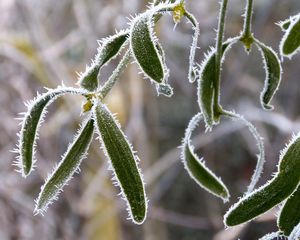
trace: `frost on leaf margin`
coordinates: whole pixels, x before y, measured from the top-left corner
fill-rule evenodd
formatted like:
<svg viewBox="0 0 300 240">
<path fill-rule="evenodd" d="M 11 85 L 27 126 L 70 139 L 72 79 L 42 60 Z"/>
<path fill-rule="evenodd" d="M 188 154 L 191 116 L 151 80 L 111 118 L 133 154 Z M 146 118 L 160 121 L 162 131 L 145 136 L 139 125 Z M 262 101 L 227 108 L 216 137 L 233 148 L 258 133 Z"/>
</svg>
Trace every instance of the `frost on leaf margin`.
<svg viewBox="0 0 300 240">
<path fill-rule="evenodd" d="M 230 196 L 227 188 L 220 178 L 219 178 L 209 169 L 205 166 L 205 162 L 196 155 L 194 151 L 194 147 L 191 144 L 191 136 L 193 131 L 201 120 L 203 119 L 203 115 L 201 113 L 197 113 L 191 120 L 186 130 L 184 140 L 183 138 L 181 157 L 185 168 L 189 174 L 192 179 L 201 187 L 212 194 L 223 199 L 224 202 L 227 202 Z"/>
<path fill-rule="evenodd" d="M 264 83 L 264 88 L 262 92 L 261 93 L 261 103 L 263 108 L 267 110 L 271 110 L 274 108 L 273 107 L 270 103 L 273 97 L 278 89 L 281 82 L 281 80 L 282 70 L 280 61 L 276 53 L 272 48 L 267 46 L 261 42 L 256 39 L 255 38 L 255 43 L 260 51 L 262 56 L 266 75 Z"/>
<path fill-rule="evenodd" d="M 26 103 L 27 111 L 24 116 L 21 120 L 21 130 L 18 135 L 19 139 L 17 147 L 14 151 L 18 154 L 16 162 L 14 164 L 20 169 L 18 170 L 24 178 L 29 175 L 35 166 L 36 158 L 35 160 L 36 143 L 40 126 L 43 121 L 45 115 L 47 111 L 46 110 L 49 105 L 60 96 L 67 94 L 79 94 L 84 95 L 88 93 L 85 90 L 68 87 L 60 86 L 55 89 L 48 89 L 48 92 L 43 94 L 38 94 L 36 98 Z"/>
<path fill-rule="evenodd" d="M 91 66 L 87 66 L 85 72 L 79 74 L 78 84 L 82 87 L 90 91 L 95 91 L 98 87 L 98 78 L 99 72 L 103 66 L 104 66 L 117 56 L 124 46 L 129 34 L 129 30 L 121 31 L 112 36 L 105 38 L 98 42 L 99 45 L 97 54 L 92 62 Z"/>
<path fill-rule="evenodd" d="M 55 200 L 57 200 L 59 194 L 63 188 L 73 176 L 75 172 L 79 172 L 79 167 L 83 159 L 85 159 L 93 136 L 94 130 L 94 121 L 90 116 L 87 121 L 83 124 L 78 131 L 77 135 L 75 136 L 72 144 L 70 144 L 66 152 L 62 157 L 62 159 L 58 165 L 54 169 L 52 173 L 47 178 L 44 185 L 42 187 L 39 195 L 36 201 L 36 206 L 34 212 L 37 214 L 43 214 L 47 209 L 49 204 L 50 204 Z"/>
<path fill-rule="evenodd" d="M 122 131 L 118 122 L 104 104 L 100 102 L 97 102 L 93 112 L 97 131 L 98 133 L 102 148 L 107 157 L 110 161 L 114 176 L 114 180 L 116 180 L 116 184 L 120 187 L 122 195 L 127 204 L 129 216 L 135 224 L 142 224 L 146 217 L 147 207 L 147 203 L 142 175 L 138 166 L 138 158 L 132 148 L 126 137 Z"/>
<path fill-rule="evenodd" d="M 286 199 L 292 194 L 299 184 L 300 178 L 299 171 L 300 173 L 300 133 L 296 136 L 294 136 L 290 142 L 281 153 L 278 167 L 278 171 L 271 180 L 264 185 L 243 197 L 231 207 L 224 217 L 224 222 L 226 226 L 235 226 L 249 221 L 259 216 Z"/>
</svg>

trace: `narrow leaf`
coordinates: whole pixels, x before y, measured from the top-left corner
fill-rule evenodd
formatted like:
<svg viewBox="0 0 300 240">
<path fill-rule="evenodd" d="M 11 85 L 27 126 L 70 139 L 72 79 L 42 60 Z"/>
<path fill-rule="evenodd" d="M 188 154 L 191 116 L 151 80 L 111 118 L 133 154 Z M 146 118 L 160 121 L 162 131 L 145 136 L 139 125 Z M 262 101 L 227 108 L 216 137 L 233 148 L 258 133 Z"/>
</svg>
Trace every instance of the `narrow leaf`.
<svg viewBox="0 0 300 240">
<path fill-rule="evenodd" d="M 81 128 L 78 133 L 73 142 L 68 148 L 62 159 L 53 172 L 47 179 L 44 184 L 41 188 L 41 191 L 36 202 L 35 213 L 39 213 L 43 214 L 47 209 L 48 205 L 57 199 L 58 195 L 62 190 L 62 189 L 67 183 L 79 168 L 81 161 L 86 157 L 89 146 L 91 142 L 94 131 L 94 119 L 89 119 Z"/>
<path fill-rule="evenodd" d="M 165 13 L 167 11 L 171 11 L 176 4 L 161 3 L 151 8 L 144 13 L 139 15 L 132 21 L 130 31 L 130 45 L 134 58 L 145 76 L 157 83 L 166 83 L 168 75 L 168 69 L 163 61 L 164 55 L 163 50 L 160 46 L 154 32 L 154 28 L 155 16 Z"/>
<path fill-rule="evenodd" d="M 224 201 L 228 201 L 230 195 L 227 188 L 224 184 L 221 179 L 216 176 L 212 171 L 205 166 L 205 162 L 196 155 L 194 151 L 194 147 L 191 144 L 191 136 L 193 131 L 201 120 L 203 120 L 203 114 L 199 113 L 193 117 L 190 122 L 186 130 L 185 135 L 182 146 L 182 158 L 185 168 L 191 177 L 198 185 L 206 190 L 212 194 L 223 199 Z"/>
<path fill-rule="evenodd" d="M 261 187 L 249 194 L 243 197 L 235 204 L 231 207 L 224 217 L 224 221 L 227 226 L 232 226 L 244 223 L 251 220 L 267 211 L 281 202 L 290 196 L 298 186 L 300 178 L 299 171 L 300 173 L 300 135 L 293 137 L 293 139 L 282 152 L 280 158 L 280 160 L 277 174 L 273 178 L 273 179 Z"/>
<path fill-rule="evenodd" d="M 200 109 L 203 115 L 207 130 L 211 128 L 214 122 L 213 103 L 214 94 L 215 94 L 214 84 L 216 76 L 215 68 L 215 50 L 213 47 L 210 52 L 206 56 L 200 67 L 200 75 L 198 81 L 198 102 Z M 232 39 L 230 39 L 223 43 L 222 48 L 222 60 L 223 62 L 227 50 L 237 41 L 237 37 Z"/>
<path fill-rule="evenodd" d="M 120 52 L 126 41 L 129 35 L 129 31 L 122 31 L 118 33 L 101 41 L 99 41 L 100 47 L 98 48 L 98 52 L 94 59 L 89 67 L 87 67 L 86 71 L 80 75 L 79 82 L 80 86 L 90 91 L 95 91 L 98 87 L 98 75 L 101 68 L 111 60 L 115 58 L 118 53 Z"/>
<path fill-rule="evenodd" d="M 285 33 L 280 44 L 280 51 L 281 55 L 286 57 L 291 58 L 300 48 L 300 14 L 299 14 L 292 18 L 288 28 Z"/>
<path fill-rule="evenodd" d="M 138 158 L 134 153 L 131 146 L 119 126 L 117 122 L 106 106 L 99 102 L 94 111 L 95 122 L 102 144 L 105 153 L 110 160 L 115 176 L 115 178 L 121 189 L 121 191 L 127 203 L 129 214 L 134 223 L 141 224 L 145 220 L 147 208 L 147 201 L 146 199 L 144 185 L 140 171 L 137 165 Z"/>
<path fill-rule="evenodd" d="M 283 231 L 284 235 L 289 236 L 293 230 L 296 226 L 296 225 L 300 223 L 300 184 L 297 189 L 287 200 L 282 209 L 278 218 L 278 225 L 280 230 Z"/>
<path fill-rule="evenodd" d="M 266 76 L 264 84 L 264 88 L 261 94 L 261 103 L 263 107 L 264 108 L 269 110 L 274 108 L 270 104 L 270 102 L 278 89 L 281 81 L 281 75 L 282 73 L 280 61 L 277 55 L 273 49 L 265 45 L 256 39 L 255 38 L 255 42 L 261 53 L 263 59 L 265 71 L 266 71 Z"/>
<path fill-rule="evenodd" d="M 18 145 L 16 151 L 19 155 L 15 164 L 19 167 L 23 177 L 25 177 L 30 174 L 34 167 L 36 161 L 34 157 L 36 144 L 36 140 L 38 139 L 38 131 L 40 126 L 43 121 L 44 115 L 46 114 L 46 110 L 47 106 L 51 104 L 56 98 L 65 94 L 81 94 L 83 95 L 88 94 L 84 91 L 79 89 L 66 87 L 58 87 L 58 88 L 51 90 L 44 94 L 38 96 L 33 100 L 26 104 L 28 109 L 22 121 L 22 125 L 21 130 L 19 136 L 19 140 Z"/>
</svg>

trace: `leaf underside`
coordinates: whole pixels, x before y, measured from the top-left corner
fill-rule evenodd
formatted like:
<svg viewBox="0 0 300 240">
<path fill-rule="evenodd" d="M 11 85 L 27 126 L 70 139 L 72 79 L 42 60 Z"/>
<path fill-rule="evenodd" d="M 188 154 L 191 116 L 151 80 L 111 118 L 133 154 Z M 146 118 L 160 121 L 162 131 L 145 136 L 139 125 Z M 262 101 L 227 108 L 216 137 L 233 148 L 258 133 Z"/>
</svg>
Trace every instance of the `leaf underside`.
<svg viewBox="0 0 300 240">
<path fill-rule="evenodd" d="M 225 224 L 228 226 L 232 226 L 244 223 L 262 214 L 278 204 L 290 196 L 297 187 L 299 183 L 300 177 L 299 173 L 300 171 L 300 138 L 298 138 L 291 142 L 291 143 L 284 152 L 281 157 L 281 160 L 279 164 L 279 170 L 273 179 L 263 186 L 249 194 L 240 199 L 225 215 Z"/>
<path fill-rule="evenodd" d="M 90 118 L 84 125 L 81 129 L 71 145 L 69 147 L 58 166 L 55 169 L 52 175 L 48 177 L 41 189 L 39 196 L 36 203 L 35 213 L 43 213 L 47 208 L 50 203 L 57 198 L 58 194 L 71 178 L 75 172 L 79 169 L 80 164 L 86 155 L 93 136 L 94 130 L 94 120 Z"/>
<path fill-rule="evenodd" d="M 281 80 L 281 65 L 276 53 L 269 47 L 265 45 L 257 40 L 254 41 L 261 52 L 263 59 L 264 65 L 266 72 L 266 80 L 265 78 L 264 88 L 261 94 L 261 103 L 263 107 L 264 108 L 269 110 L 274 108 L 269 104 L 277 90 L 278 90 Z"/>
<path fill-rule="evenodd" d="M 191 139 L 190 139 L 192 132 L 200 120 L 204 119 L 203 118 L 202 114 L 197 114 L 192 118 L 186 131 L 185 136 L 182 147 L 182 157 L 185 168 L 189 174 L 192 179 L 195 180 L 198 185 L 214 195 L 221 198 L 225 201 L 227 201 L 229 197 L 229 193 L 227 188 L 221 180 L 220 178 L 216 177 L 216 175 L 207 168 L 203 160 L 198 158 L 198 156 L 194 153 L 193 146 L 190 145 Z"/>
<path fill-rule="evenodd" d="M 117 181 L 127 202 L 129 213 L 135 223 L 140 224 L 145 220 L 146 215 L 147 205 L 143 181 L 137 165 L 137 159 L 130 145 L 115 119 L 106 106 L 99 102 L 95 110 L 94 114 L 98 131 L 101 138 L 103 147 L 106 154 L 110 160 Z"/>
</svg>

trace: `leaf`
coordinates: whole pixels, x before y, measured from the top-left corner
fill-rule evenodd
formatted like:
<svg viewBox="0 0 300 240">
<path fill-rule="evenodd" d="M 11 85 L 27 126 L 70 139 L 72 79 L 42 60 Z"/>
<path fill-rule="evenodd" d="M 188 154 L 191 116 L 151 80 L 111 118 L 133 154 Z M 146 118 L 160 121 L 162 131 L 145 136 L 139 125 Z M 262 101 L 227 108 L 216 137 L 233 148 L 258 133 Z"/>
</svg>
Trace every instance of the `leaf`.
<svg viewBox="0 0 300 240">
<path fill-rule="evenodd" d="M 221 179 L 220 179 L 209 169 L 205 165 L 203 159 L 199 159 L 197 155 L 194 152 L 194 148 L 191 144 L 191 135 L 193 131 L 201 120 L 203 119 L 203 115 L 201 113 L 197 113 L 191 120 L 186 130 L 182 145 L 182 158 L 185 168 L 189 174 L 192 179 L 201 187 L 212 194 L 223 199 L 224 201 L 228 201 L 230 195 L 227 188 L 224 184 Z"/>
<path fill-rule="evenodd" d="M 79 85 L 84 88 L 90 91 L 95 91 L 98 87 L 98 74 L 102 67 L 106 64 L 111 60 L 115 58 L 118 53 L 120 52 L 126 41 L 129 35 L 129 31 L 122 31 L 118 33 L 101 41 L 98 42 L 100 46 L 98 49 L 98 52 L 93 61 L 91 65 L 92 66 L 87 67 L 86 71 L 80 75 L 79 81 Z"/>
<path fill-rule="evenodd" d="M 139 16 L 133 21 L 130 34 L 130 44 L 133 55 L 139 66 L 143 72 L 145 76 L 158 83 L 165 81 L 166 71 L 167 71 L 166 67 L 163 63 L 162 56 L 159 52 L 163 49 L 158 50 L 156 46 L 157 41 L 154 35 L 153 28 L 154 22 L 153 24 L 152 18 L 154 13 L 150 10 Z"/>
<path fill-rule="evenodd" d="M 286 57 L 291 58 L 295 53 L 299 51 L 300 47 L 300 14 L 299 14 L 292 18 L 291 17 L 291 22 L 289 26 L 284 35 L 280 44 L 280 51 L 281 55 Z"/>
<path fill-rule="evenodd" d="M 273 178 L 273 179 L 261 187 L 249 194 L 243 197 L 235 204 L 231 207 L 224 217 L 224 223 L 228 226 L 233 226 L 244 223 L 262 214 L 278 204 L 290 196 L 298 186 L 300 179 L 300 134 L 292 139 L 292 140 L 282 152 L 280 158 L 280 160 L 277 174 Z"/>
<path fill-rule="evenodd" d="M 15 165 L 19 167 L 23 177 L 28 176 L 33 169 L 36 161 L 34 157 L 36 145 L 36 141 L 38 138 L 38 131 L 41 124 L 46 113 L 47 106 L 51 104 L 57 97 L 67 94 L 80 94 L 84 95 L 88 93 L 79 89 L 67 87 L 58 87 L 58 88 L 51 90 L 44 94 L 38 95 L 35 99 L 30 102 L 26 104 L 28 109 L 25 115 L 22 119 L 22 125 L 21 130 L 19 136 L 19 140 L 17 148 L 15 152 L 19 154 L 16 161 Z"/>
<path fill-rule="evenodd" d="M 76 171 L 79 171 L 79 167 L 83 159 L 85 158 L 93 136 L 94 130 L 94 119 L 89 119 L 80 129 L 75 137 L 73 142 L 68 148 L 62 159 L 53 172 L 47 179 L 44 184 L 41 188 L 41 191 L 36 202 L 36 206 L 34 212 L 43 214 L 47 209 L 48 205 L 57 199 L 58 194 L 62 191 L 62 189 L 72 177 Z"/>
<path fill-rule="evenodd" d="M 211 128 L 214 122 L 214 113 L 213 111 L 214 105 L 213 101 L 215 92 L 214 86 L 215 78 L 216 78 L 215 65 L 216 60 L 215 57 L 215 50 L 213 47 L 210 52 L 206 56 L 200 67 L 200 76 L 198 80 L 198 102 L 200 109 L 203 114 L 204 119 L 207 130 Z M 232 39 L 230 39 L 223 43 L 222 48 L 222 60 L 223 62 L 227 50 L 237 41 L 237 37 Z"/>
<path fill-rule="evenodd" d="M 171 97 L 173 94 L 173 89 L 169 84 L 165 84 L 161 83 L 162 84 L 157 84 L 157 92 L 159 96 L 161 94 L 166 96 L 168 97 Z"/>
<path fill-rule="evenodd" d="M 269 110 L 274 108 L 270 104 L 270 102 L 278 89 L 281 81 L 281 77 L 282 71 L 280 61 L 277 55 L 273 49 L 265 45 L 256 39 L 255 38 L 255 42 L 261 53 L 263 59 L 264 67 L 266 72 L 266 76 L 264 86 L 264 88 L 261 94 L 261 103 L 264 109 L 268 109 Z"/>
<path fill-rule="evenodd" d="M 134 223 L 141 224 L 145 220 L 147 208 L 147 204 L 143 180 L 137 165 L 138 158 L 134 153 L 131 146 L 119 126 L 117 122 L 105 105 L 99 102 L 94 111 L 94 115 L 96 126 L 102 143 L 102 147 L 105 153 L 111 162 L 116 182 L 120 186 L 122 194 L 127 203 L 129 214 Z"/>
<path fill-rule="evenodd" d="M 156 6 L 152 6 L 150 9 L 134 18 L 131 24 L 130 31 L 130 48 L 132 52 L 134 58 L 145 76 L 151 80 L 157 83 L 166 83 L 167 81 L 169 71 L 167 67 L 164 62 L 164 55 L 163 50 L 160 45 L 154 32 L 154 23 L 158 20 L 160 15 L 168 11 L 172 11 L 178 4 L 170 4 L 166 3 L 160 3 Z"/>
<path fill-rule="evenodd" d="M 293 230 L 296 226 L 296 225 L 300 223 L 300 213 L 299 209 L 300 205 L 300 184 L 297 189 L 287 200 L 282 209 L 278 218 L 278 226 L 281 231 L 283 231 L 284 235 L 289 236 Z"/>
</svg>

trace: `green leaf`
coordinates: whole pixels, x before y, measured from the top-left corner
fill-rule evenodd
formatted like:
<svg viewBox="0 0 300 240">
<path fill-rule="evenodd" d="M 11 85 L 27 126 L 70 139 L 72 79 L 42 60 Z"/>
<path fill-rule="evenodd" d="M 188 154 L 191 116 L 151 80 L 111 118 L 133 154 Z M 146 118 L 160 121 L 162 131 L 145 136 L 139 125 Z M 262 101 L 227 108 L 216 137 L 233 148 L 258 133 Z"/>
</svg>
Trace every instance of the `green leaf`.
<svg viewBox="0 0 300 240">
<path fill-rule="evenodd" d="M 263 59 L 265 71 L 266 71 L 266 77 L 264 85 L 264 88 L 261 94 L 261 103 L 263 107 L 264 108 L 269 110 L 274 108 L 270 104 L 270 102 L 278 89 L 281 81 L 281 75 L 282 73 L 280 61 L 277 55 L 273 49 L 265 45 L 256 39 L 255 38 L 255 42 L 261 53 Z"/>
<path fill-rule="evenodd" d="M 58 88 L 51 90 L 44 94 L 38 95 L 35 99 L 30 102 L 26 104 L 28 109 L 25 115 L 22 119 L 22 125 L 21 130 L 19 136 L 19 142 L 16 150 L 15 151 L 18 155 L 15 165 L 19 167 L 23 177 L 28 176 L 33 169 L 36 161 L 34 157 L 35 152 L 36 142 L 38 138 L 38 131 L 41 124 L 46 113 L 47 106 L 51 104 L 57 97 L 67 94 L 79 94 L 84 95 L 88 93 L 80 89 L 65 87 L 58 87 Z"/>
<path fill-rule="evenodd" d="M 99 102 L 94 111 L 94 116 L 96 123 L 96 125 L 102 144 L 105 153 L 110 160 L 115 175 L 115 179 L 119 185 L 122 193 L 127 203 L 130 216 L 135 224 L 141 224 L 145 220 L 147 208 L 147 204 L 144 186 L 140 172 L 137 165 L 138 158 L 134 153 L 131 146 L 125 136 L 116 120 L 104 104 Z"/>
<path fill-rule="evenodd" d="M 283 231 L 284 235 L 289 236 L 293 230 L 300 222 L 300 209 L 299 211 L 300 203 L 300 184 L 297 189 L 287 200 L 282 209 L 278 218 L 278 226 L 281 231 Z"/>
<path fill-rule="evenodd" d="M 273 179 L 261 187 L 249 194 L 243 197 L 235 204 L 231 207 L 224 217 L 224 221 L 227 226 L 234 226 L 251 220 L 267 211 L 281 202 L 287 198 L 292 194 L 299 184 L 300 178 L 300 135 L 296 136 L 293 139 L 287 147 L 281 153 L 279 165 L 277 174 L 275 175 Z"/>
<path fill-rule="evenodd" d="M 101 41 L 98 42 L 100 46 L 98 49 L 98 53 L 92 63 L 91 66 L 87 67 L 86 71 L 80 75 L 79 80 L 79 82 L 80 86 L 90 91 L 95 91 L 98 87 L 98 75 L 101 68 L 111 60 L 115 58 L 118 53 L 120 52 L 126 41 L 129 35 L 129 31 L 122 31 L 118 33 Z"/>
<path fill-rule="evenodd" d="M 291 22 L 289 26 L 284 35 L 280 44 L 280 51 L 281 55 L 286 57 L 291 58 L 300 48 L 300 14 L 299 14 L 293 18 L 291 18 Z"/>
<path fill-rule="evenodd" d="M 81 128 L 78 132 L 78 135 L 75 137 L 73 142 L 68 148 L 62 159 L 53 172 L 47 179 L 44 184 L 41 188 L 41 191 L 36 202 L 35 213 L 39 213 L 43 214 L 47 209 L 48 205 L 57 199 L 58 194 L 62 191 L 62 189 L 72 177 L 76 171 L 79 171 L 79 167 L 82 160 L 86 157 L 88 149 L 92 139 L 94 131 L 94 119 L 89 119 Z"/>
<path fill-rule="evenodd" d="M 186 130 L 185 135 L 182 146 L 182 158 L 185 168 L 189 174 L 192 179 L 201 187 L 212 194 L 223 199 L 224 201 L 228 201 L 230 195 L 227 188 L 220 178 L 219 178 L 209 169 L 205 165 L 204 161 L 197 156 L 194 152 L 194 148 L 191 144 L 191 136 L 193 131 L 201 120 L 203 120 L 203 116 L 201 113 L 197 113 L 191 120 Z"/>
<path fill-rule="evenodd" d="M 145 76 L 158 83 L 165 81 L 166 73 L 168 71 L 162 60 L 163 56 L 159 53 L 164 50 L 156 48 L 156 43 L 157 41 L 154 35 L 153 24 L 153 11 L 148 11 L 139 16 L 133 21 L 130 34 L 130 43 L 132 52 L 134 57 Z"/>
<path fill-rule="evenodd" d="M 206 56 L 200 67 L 200 76 L 198 80 L 198 102 L 200 109 L 203 114 L 205 123 L 207 129 L 210 129 L 214 123 L 214 113 L 213 111 L 214 105 L 213 101 L 215 92 L 214 85 L 215 80 L 216 76 L 215 67 L 216 60 L 215 55 L 215 50 L 213 47 L 210 52 Z M 222 48 L 222 60 L 223 62 L 227 50 L 237 41 L 237 37 L 232 39 L 230 39 L 223 43 Z"/>
</svg>

